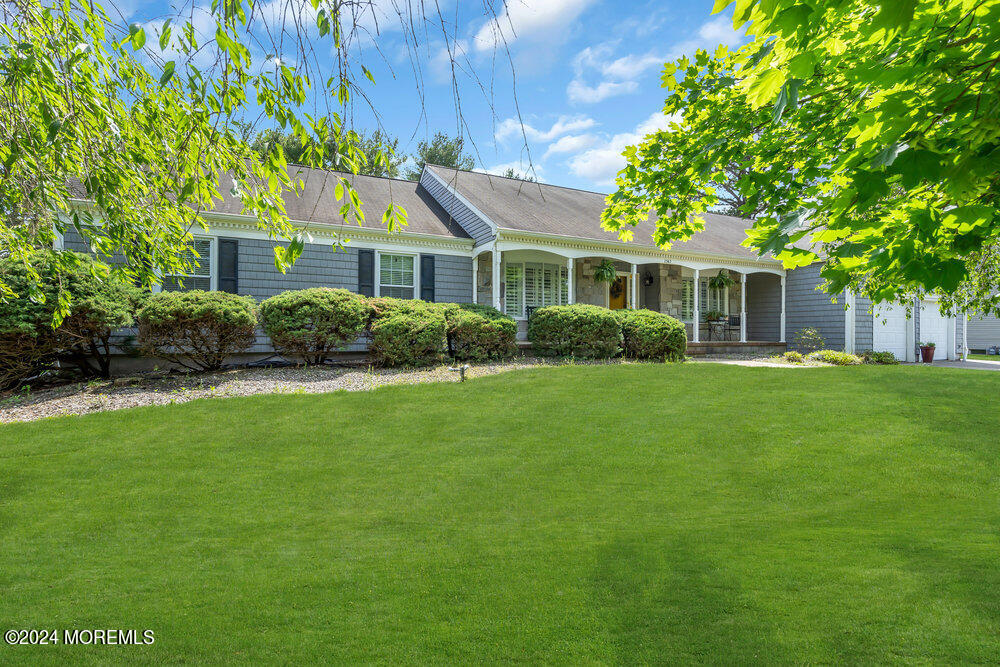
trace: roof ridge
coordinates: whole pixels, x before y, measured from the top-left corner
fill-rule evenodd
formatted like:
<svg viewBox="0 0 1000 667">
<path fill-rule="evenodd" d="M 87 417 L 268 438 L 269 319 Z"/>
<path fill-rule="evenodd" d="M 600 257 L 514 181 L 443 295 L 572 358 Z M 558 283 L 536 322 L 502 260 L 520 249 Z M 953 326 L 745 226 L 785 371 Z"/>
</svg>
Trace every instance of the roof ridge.
<svg viewBox="0 0 1000 667">
<path fill-rule="evenodd" d="M 298 167 L 306 169 L 310 171 L 337 174 L 342 174 L 353 177 L 362 177 L 369 178 L 402 182 L 417 185 L 420 181 L 414 181 L 406 178 L 386 176 L 378 176 L 367 174 L 354 174 L 350 172 L 336 169 L 331 169 L 320 167 L 315 167 L 298 163 L 288 162 L 288 167 Z"/>
<path fill-rule="evenodd" d="M 458 172 L 469 173 L 488 177 L 492 177 L 549 187 L 600 195 L 607 197 L 609 193 L 562 185 L 538 181 L 529 181 L 522 178 L 514 178 L 482 171 L 463 169 L 430 163 L 426 163 L 426 166 L 438 167 L 442 169 L 446 169 Z"/>
</svg>

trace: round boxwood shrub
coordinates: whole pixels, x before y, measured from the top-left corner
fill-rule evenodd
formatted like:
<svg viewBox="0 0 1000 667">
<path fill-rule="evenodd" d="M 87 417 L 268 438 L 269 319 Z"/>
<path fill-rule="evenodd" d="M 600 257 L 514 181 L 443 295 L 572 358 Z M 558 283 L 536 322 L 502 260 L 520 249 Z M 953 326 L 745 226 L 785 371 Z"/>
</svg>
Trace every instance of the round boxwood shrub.
<svg viewBox="0 0 1000 667">
<path fill-rule="evenodd" d="M 0 301 L 0 389 L 10 388 L 48 368 L 57 359 L 76 368 L 83 376 L 108 376 L 110 365 L 110 338 L 115 329 L 130 326 L 140 293 L 87 255 L 67 251 L 56 253 L 40 252 L 31 258 L 31 263 L 38 272 L 40 280 L 29 274 L 23 262 L 13 258 L 0 259 L 0 274 L 12 294 Z M 60 318 L 56 316 L 60 303 L 65 304 L 69 310 Z"/>
<path fill-rule="evenodd" d="M 366 324 L 369 316 L 369 307 L 364 297 L 342 289 L 313 288 L 284 292 L 267 299 L 260 304 L 261 323 L 265 332 L 271 339 L 273 347 L 282 355 L 300 358 L 310 364 L 322 364 L 331 353 L 357 338 Z"/>
<path fill-rule="evenodd" d="M 687 344 L 686 331 L 682 322 L 668 315 L 645 309 L 641 310 L 623 310 L 617 311 L 621 320 L 625 354 L 630 357 L 674 361 L 683 360 Z"/>
<path fill-rule="evenodd" d="M 446 324 L 443 306 L 418 300 L 408 300 L 389 298 L 369 299 L 372 314 L 369 329 L 369 355 L 372 362 L 382 366 L 419 366 L 432 364 L 440 360 L 444 349 L 446 337 Z"/>
<path fill-rule="evenodd" d="M 599 306 L 580 304 L 561 306 L 547 306 L 534 311 L 529 321 L 528 338 L 532 342 L 535 353 L 545 356 L 571 356 L 585 358 L 605 358 L 614 356 L 621 351 L 623 340 L 621 324 L 613 311 Z"/>
<path fill-rule="evenodd" d="M 447 339 L 449 354 L 457 360 L 464 360 L 478 361 L 494 359 L 504 359 L 514 355 L 517 350 L 516 340 L 517 324 L 513 319 L 490 306 L 474 304 L 445 304 L 445 314 L 447 329 Z"/>
<path fill-rule="evenodd" d="M 138 313 L 140 349 L 147 355 L 159 357 L 192 370 L 217 370 L 221 367 L 226 357 L 245 351 L 254 343 L 257 324 L 256 304 L 252 298 L 224 292 L 194 290 L 181 292 L 162 292 L 149 297 Z"/>
</svg>

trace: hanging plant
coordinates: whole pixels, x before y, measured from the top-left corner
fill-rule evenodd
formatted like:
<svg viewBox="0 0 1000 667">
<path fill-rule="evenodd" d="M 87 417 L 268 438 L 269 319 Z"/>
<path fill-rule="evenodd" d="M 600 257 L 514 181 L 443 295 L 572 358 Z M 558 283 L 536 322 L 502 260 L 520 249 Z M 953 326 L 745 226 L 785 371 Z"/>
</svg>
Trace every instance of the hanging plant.
<svg viewBox="0 0 1000 667">
<path fill-rule="evenodd" d="M 595 268 L 594 275 L 594 281 L 600 283 L 600 282 L 613 283 L 617 276 L 617 271 L 614 263 L 610 260 L 604 260 Z"/>
<path fill-rule="evenodd" d="M 733 279 L 728 271 L 722 271 L 717 275 L 708 279 L 708 286 L 714 289 L 728 289 L 732 287 L 736 284 L 734 279 Z"/>
</svg>

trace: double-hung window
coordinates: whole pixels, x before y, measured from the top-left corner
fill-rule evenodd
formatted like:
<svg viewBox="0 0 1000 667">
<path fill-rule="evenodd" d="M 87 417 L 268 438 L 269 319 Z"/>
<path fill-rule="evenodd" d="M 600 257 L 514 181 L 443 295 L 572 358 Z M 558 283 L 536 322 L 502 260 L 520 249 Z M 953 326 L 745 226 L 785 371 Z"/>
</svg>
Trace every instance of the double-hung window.
<svg viewBox="0 0 1000 667">
<path fill-rule="evenodd" d="M 162 283 L 162 290 L 167 291 L 212 290 L 212 278 L 214 258 L 213 253 L 213 243 L 211 238 L 201 237 L 195 237 L 192 243 L 192 251 L 187 251 L 185 257 L 190 267 L 190 273 L 182 274 L 172 274 L 164 276 Z"/>
<path fill-rule="evenodd" d="M 386 254 L 379 254 L 379 274 L 380 278 L 379 289 L 379 296 L 413 299 L 415 295 L 415 257 L 410 255 Z"/>
</svg>

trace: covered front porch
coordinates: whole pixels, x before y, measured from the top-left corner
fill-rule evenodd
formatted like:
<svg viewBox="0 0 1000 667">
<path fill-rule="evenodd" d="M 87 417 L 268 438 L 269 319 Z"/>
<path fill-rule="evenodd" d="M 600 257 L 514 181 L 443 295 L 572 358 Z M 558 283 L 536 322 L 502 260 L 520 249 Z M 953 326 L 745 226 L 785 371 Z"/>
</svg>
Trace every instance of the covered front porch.
<svg viewBox="0 0 1000 667">
<path fill-rule="evenodd" d="M 639 252 L 606 249 L 542 246 L 535 244 L 498 242 L 480 247 L 473 265 L 474 302 L 494 306 L 519 322 L 519 338 L 526 339 L 527 321 L 535 307 L 583 303 L 612 308 L 644 308 L 676 317 L 686 325 L 690 354 L 732 352 L 769 345 L 780 351 L 785 340 L 785 273 L 777 262 L 732 261 L 721 258 L 686 256 L 641 248 Z M 613 267 L 613 279 L 599 280 L 594 275 L 601 266 L 610 274 L 609 267 Z"/>
</svg>

